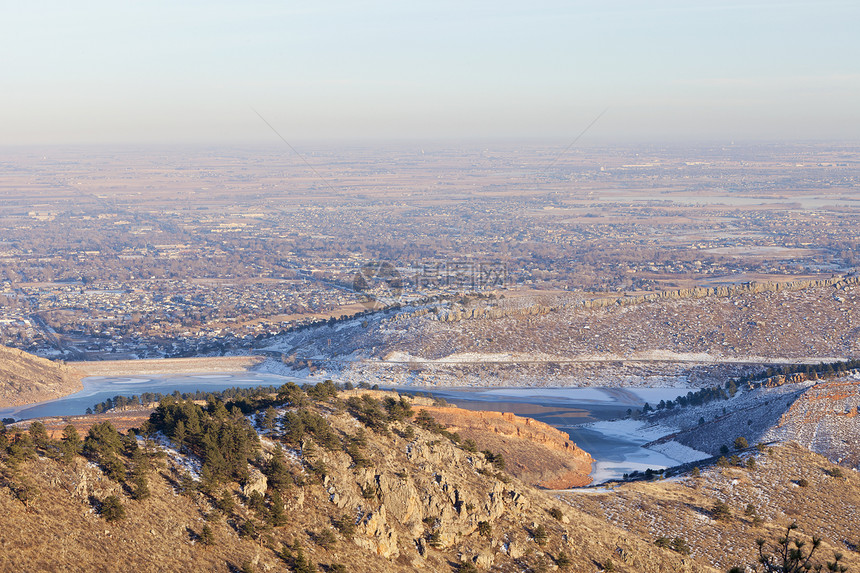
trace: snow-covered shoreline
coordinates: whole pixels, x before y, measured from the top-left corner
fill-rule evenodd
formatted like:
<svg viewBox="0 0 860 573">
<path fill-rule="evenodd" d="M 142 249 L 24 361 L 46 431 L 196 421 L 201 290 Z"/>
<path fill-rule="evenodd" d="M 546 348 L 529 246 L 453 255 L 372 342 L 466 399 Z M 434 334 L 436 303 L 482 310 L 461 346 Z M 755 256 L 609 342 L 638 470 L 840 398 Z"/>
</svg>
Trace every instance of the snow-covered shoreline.
<svg viewBox="0 0 860 573">
<path fill-rule="evenodd" d="M 659 470 L 707 458 L 711 455 L 671 440 L 645 447 L 649 443 L 674 433 L 679 429 L 652 422 L 632 419 L 602 421 L 581 425 L 579 429 L 598 433 L 607 438 L 624 441 L 640 447 L 619 455 L 621 459 L 607 459 L 595 461 L 590 475 L 596 484 L 614 479 L 619 479 L 626 473 L 631 473 L 635 471 L 643 472 L 648 469 Z"/>
</svg>

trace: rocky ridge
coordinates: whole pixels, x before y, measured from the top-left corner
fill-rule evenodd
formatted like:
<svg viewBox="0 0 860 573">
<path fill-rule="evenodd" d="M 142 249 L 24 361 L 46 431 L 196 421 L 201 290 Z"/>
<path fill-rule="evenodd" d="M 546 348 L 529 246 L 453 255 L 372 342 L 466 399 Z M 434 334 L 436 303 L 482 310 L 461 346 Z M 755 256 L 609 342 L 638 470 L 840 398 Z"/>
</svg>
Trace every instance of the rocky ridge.
<svg viewBox="0 0 860 573">
<path fill-rule="evenodd" d="M 267 340 L 260 345 L 278 360 L 269 361 L 268 368 L 313 367 L 354 383 L 366 378 L 397 385 L 482 386 L 560 386 L 685 384 L 704 387 L 728 376 L 740 376 L 775 364 L 826 361 L 860 356 L 860 284 L 855 276 L 818 280 L 688 289 L 626 298 L 601 297 L 587 302 L 577 293 L 548 297 L 497 299 L 463 297 L 456 301 L 395 310 L 354 321 L 308 329 Z"/>
</svg>

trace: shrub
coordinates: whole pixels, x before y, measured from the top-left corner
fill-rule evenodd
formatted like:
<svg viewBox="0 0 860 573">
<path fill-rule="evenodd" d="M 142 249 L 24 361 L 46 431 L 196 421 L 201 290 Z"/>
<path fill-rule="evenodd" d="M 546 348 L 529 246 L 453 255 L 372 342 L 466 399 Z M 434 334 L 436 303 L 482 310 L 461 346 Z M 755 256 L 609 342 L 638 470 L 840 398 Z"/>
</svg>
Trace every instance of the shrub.
<svg viewBox="0 0 860 573">
<path fill-rule="evenodd" d="M 226 488 L 222 493 L 221 497 L 216 501 L 216 505 L 220 511 L 226 515 L 228 515 L 232 513 L 235 507 L 235 502 L 232 493 Z"/>
<path fill-rule="evenodd" d="M 841 479 L 844 478 L 844 473 L 841 468 L 836 467 L 831 469 L 827 470 L 827 474 L 831 477 L 837 478 Z"/>
<path fill-rule="evenodd" d="M 477 530 L 480 535 L 487 538 L 491 537 L 492 533 L 492 527 L 488 521 L 479 521 Z"/>
<path fill-rule="evenodd" d="M 685 538 L 675 537 L 672 541 L 670 547 L 672 550 L 682 555 L 688 555 L 691 553 L 691 549 Z"/>
<path fill-rule="evenodd" d="M 724 502 L 720 500 L 715 501 L 711 510 L 711 514 L 714 520 L 728 520 L 731 516 L 731 512 L 729 506 Z"/>
<path fill-rule="evenodd" d="M 354 519 L 347 515 L 341 517 L 332 519 L 332 523 L 337 530 L 347 539 L 351 539 L 355 535 L 356 528 Z"/>
<path fill-rule="evenodd" d="M 429 545 L 435 548 L 439 548 L 442 544 L 441 536 L 441 532 L 438 528 L 437 530 L 435 530 L 429 535 L 428 540 Z"/>
<path fill-rule="evenodd" d="M 569 567 L 571 563 L 570 559 L 564 552 L 560 552 L 555 560 L 557 566 L 562 569 Z"/>
<path fill-rule="evenodd" d="M 336 537 L 332 530 L 326 527 L 320 530 L 320 532 L 314 535 L 314 542 L 316 543 L 321 547 L 327 550 L 331 548 L 337 541 Z"/>
<path fill-rule="evenodd" d="M 659 547 L 672 550 L 683 555 L 690 555 L 691 549 L 686 539 L 679 537 L 675 537 L 671 539 L 665 536 L 661 536 L 656 539 L 654 543 Z"/>
<path fill-rule="evenodd" d="M 748 448 L 749 446 L 748 442 L 745 437 L 741 436 L 737 438 L 736 438 L 734 442 L 734 445 L 735 449 L 740 450 Z"/>
<path fill-rule="evenodd" d="M 546 545 L 548 539 L 548 535 L 546 530 L 543 524 L 539 524 L 533 532 L 533 536 L 535 541 L 538 545 L 542 546 Z"/>
<path fill-rule="evenodd" d="M 796 482 L 798 486 L 803 487 L 807 487 L 810 485 L 809 484 L 808 480 L 804 478 L 801 478 Z"/>
<path fill-rule="evenodd" d="M 115 495 L 109 495 L 101 503 L 99 510 L 99 513 L 109 522 L 117 521 L 126 518 L 125 509 L 119 497 Z"/>
<path fill-rule="evenodd" d="M 258 530 L 255 524 L 250 520 L 244 520 L 241 525 L 238 532 L 241 538 L 250 539 L 256 539 L 258 535 Z"/>
<path fill-rule="evenodd" d="M 13 494 L 25 507 L 29 508 L 31 503 L 38 496 L 38 491 L 31 483 L 24 481 L 20 481 L 19 483 L 13 484 L 9 484 L 9 487 Z"/>
<path fill-rule="evenodd" d="M 200 535 L 200 540 L 204 545 L 209 546 L 214 545 L 214 536 L 211 527 L 207 524 L 203 526 Z"/>
<path fill-rule="evenodd" d="M 148 480 L 145 473 L 139 473 L 134 476 L 133 482 L 134 486 L 132 494 L 132 498 L 139 501 L 149 498 L 151 494 L 148 484 Z"/>
<path fill-rule="evenodd" d="M 553 508 L 549 510 L 549 515 L 555 519 L 559 521 L 561 520 L 563 516 L 561 511 L 558 507 L 553 507 Z"/>
</svg>

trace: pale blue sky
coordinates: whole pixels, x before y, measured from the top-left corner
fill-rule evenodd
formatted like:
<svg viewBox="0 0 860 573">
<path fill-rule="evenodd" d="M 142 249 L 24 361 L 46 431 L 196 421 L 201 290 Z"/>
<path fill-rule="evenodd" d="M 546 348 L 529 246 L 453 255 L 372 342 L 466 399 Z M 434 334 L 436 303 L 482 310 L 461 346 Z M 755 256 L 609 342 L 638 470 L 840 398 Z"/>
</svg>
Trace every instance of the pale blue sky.
<svg viewBox="0 0 860 573">
<path fill-rule="evenodd" d="M 607 1 L 458 2 L 312 1 L 303 3 L 264 1 L 20 2 L 2 1 L 0 12 L 0 144 L 89 142 L 271 142 L 273 135 L 250 108 L 254 107 L 289 140 L 338 138 L 573 137 L 607 106 L 609 111 L 588 134 L 590 141 L 860 139 L 860 1 L 783 2 Z"/>
</svg>

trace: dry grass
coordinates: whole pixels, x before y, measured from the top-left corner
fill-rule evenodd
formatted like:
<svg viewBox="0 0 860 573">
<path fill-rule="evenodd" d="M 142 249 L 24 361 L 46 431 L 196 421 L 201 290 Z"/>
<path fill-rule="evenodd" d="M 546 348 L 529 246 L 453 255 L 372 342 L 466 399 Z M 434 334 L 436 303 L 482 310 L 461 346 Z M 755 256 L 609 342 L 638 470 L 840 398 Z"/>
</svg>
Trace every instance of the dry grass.
<svg viewBox="0 0 860 573">
<path fill-rule="evenodd" d="M 653 540 L 660 536 L 686 538 L 692 549 L 692 556 L 697 562 L 725 570 L 732 566 L 755 563 L 756 537 L 775 540 L 789 523 L 796 520 L 805 538 L 815 535 L 824 538 L 820 558 L 832 559 L 834 552 L 842 552 L 851 571 L 860 568 L 860 531 L 857 527 L 860 510 L 860 479 L 855 472 L 843 470 L 845 478 L 833 478 L 827 473 L 835 467 L 825 459 L 794 444 L 773 447 L 771 454 L 757 454 L 757 469 L 711 468 L 703 471 L 700 478 L 684 478 L 674 481 L 639 483 L 619 486 L 611 492 L 596 495 L 568 494 L 562 499 L 590 514 L 598 516 L 643 538 Z M 710 511 L 717 500 L 727 503 L 733 514 L 729 520 L 713 521 Z M 744 511 L 752 503 L 763 522 L 758 525 Z M 809 481 L 809 487 L 799 487 L 796 482 L 803 478 Z"/>
</svg>

